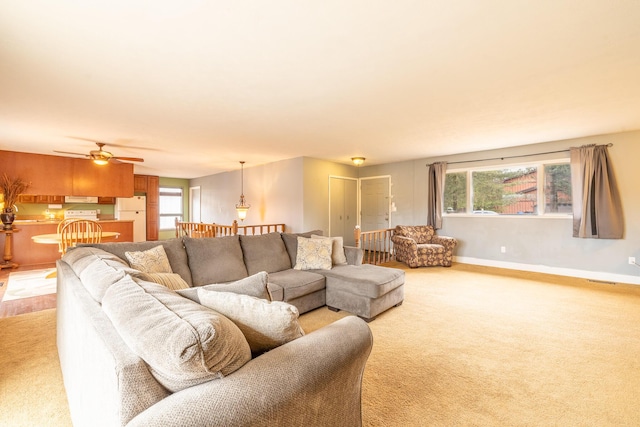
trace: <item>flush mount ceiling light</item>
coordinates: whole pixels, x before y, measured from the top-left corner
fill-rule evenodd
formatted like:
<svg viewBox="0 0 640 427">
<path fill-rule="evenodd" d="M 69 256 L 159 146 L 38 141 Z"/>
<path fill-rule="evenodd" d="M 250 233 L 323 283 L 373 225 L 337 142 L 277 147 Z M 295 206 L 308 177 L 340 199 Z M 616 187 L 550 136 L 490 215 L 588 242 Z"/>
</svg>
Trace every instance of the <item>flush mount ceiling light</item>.
<svg viewBox="0 0 640 427">
<path fill-rule="evenodd" d="M 364 163 L 365 159 L 364 157 L 352 157 L 351 159 L 354 165 L 359 166 L 360 166 Z"/>
<path fill-rule="evenodd" d="M 245 202 L 245 197 L 243 193 L 243 171 L 244 161 L 240 161 L 241 167 L 241 194 L 239 203 L 235 207 L 237 212 L 238 218 L 243 222 L 246 217 L 247 213 L 250 207 L 250 205 Z"/>
</svg>

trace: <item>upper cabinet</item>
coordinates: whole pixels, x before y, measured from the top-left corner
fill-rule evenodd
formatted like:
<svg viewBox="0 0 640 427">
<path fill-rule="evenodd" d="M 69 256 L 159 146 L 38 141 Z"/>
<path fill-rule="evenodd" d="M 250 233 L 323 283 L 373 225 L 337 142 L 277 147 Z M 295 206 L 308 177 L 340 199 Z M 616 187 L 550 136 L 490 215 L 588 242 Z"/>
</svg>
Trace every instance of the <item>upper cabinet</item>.
<svg viewBox="0 0 640 427">
<path fill-rule="evenodd" d="M 133 197 L 134 193 L 134 182 L 133 165 L 128 163 L 109 163 L 106 165 L 96 165 L 92 161 L 84 159 L 73 159 L 73 193 L 70 195 L 79 196 L 88 196 Z"/>
<path fill-rule="evenodd" d="M 46 195 L 51 194 L 78 196 L 125 197 L 134 197 L 134 182 L 133 165 L 128 163 L 112 163 L 102 166 L 94 164 L 91 160 L 85 159 L 7 151 L 0 150 L 0 171 L 12 177 L 19 177 L 30 183 L 28 194 Z"/>
</svg>

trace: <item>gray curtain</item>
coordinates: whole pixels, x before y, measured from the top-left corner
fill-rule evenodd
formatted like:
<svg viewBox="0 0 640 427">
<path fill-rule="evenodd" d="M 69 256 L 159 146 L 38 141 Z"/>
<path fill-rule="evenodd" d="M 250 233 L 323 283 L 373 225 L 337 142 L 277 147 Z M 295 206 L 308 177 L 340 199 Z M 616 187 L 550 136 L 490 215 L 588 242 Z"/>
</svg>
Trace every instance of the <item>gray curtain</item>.
<svg viewBox="0 0 640 427">
<path fill-rule="evenodd" d="M 580 147 L 574 147 L 570 148 L 573 215 L 573 237 L 608 239 L 622 239 L 624 231 L 624 226 L 620 195 L 608 154 L 608 149 L 606 145 L 588 145 Z"/>
<path fill-rule="evenodd" d="M 439 162 L 429 165 L 427 195 L 428 199 L 427 214 L 427 225 L 431 225 L 436 229 L 442 228 L 443 197 L 447 165 L 447 162 Z"/>
</svg>

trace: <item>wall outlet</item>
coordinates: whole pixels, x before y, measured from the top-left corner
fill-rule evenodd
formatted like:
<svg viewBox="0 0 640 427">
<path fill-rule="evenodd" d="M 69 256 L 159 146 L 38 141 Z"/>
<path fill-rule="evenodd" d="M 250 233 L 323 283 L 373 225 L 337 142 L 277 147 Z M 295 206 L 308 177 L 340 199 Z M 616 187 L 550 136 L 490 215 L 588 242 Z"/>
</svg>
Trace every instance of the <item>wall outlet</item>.
<svg viewBox="0 0 640 427">
<path fill-rule="evenodd" d="M 506 248 L 505 246 L 501 246 L 500 250 L 502 254 L 503 253 L 506 253 Z"/>
<path fill-rule="evenodd" d="M 629 256 L 628 263 L 634 265 L 632 264 L 636 264 L 636 258 L 634 257 L 630 257 Z"/>
</svg>

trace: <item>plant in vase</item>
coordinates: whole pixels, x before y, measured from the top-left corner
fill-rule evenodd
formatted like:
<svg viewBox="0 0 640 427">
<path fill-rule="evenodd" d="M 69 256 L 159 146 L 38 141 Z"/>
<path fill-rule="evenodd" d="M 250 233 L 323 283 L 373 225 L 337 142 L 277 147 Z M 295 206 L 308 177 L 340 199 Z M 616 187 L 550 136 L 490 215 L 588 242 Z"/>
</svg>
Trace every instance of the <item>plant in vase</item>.
<svg viewBox="0 0 640 427">
<path fill-rule="evenodd" d="M 20 194 L 24 193 L 29 186 L 30 185 L 20 178 L 9 178 L 4 172 L 0 178 L 0 190 L 2 191 L 3 201 L 3 206 L 0 215 L 5 230 L 11 230 L 14 219 L 15 219 L 16 203 Z"/>
</svg>

